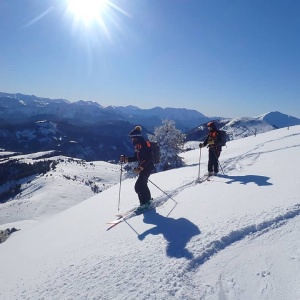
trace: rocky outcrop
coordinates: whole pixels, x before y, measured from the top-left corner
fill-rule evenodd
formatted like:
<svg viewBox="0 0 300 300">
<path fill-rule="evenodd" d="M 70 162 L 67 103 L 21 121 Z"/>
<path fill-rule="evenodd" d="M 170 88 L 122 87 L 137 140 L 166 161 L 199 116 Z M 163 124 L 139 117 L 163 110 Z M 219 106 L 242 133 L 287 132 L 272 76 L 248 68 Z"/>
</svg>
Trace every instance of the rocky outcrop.
<svg viewBox="0 0 300 300">
<path fill-rule="evenodd" d="M 18 231 L 20 229 L 12 228 L 10 229 L 8 228 L 4 230 L 0 230 L 0 244 L 6 241 L 9 236 L 14 232 Z"/>
</svg>

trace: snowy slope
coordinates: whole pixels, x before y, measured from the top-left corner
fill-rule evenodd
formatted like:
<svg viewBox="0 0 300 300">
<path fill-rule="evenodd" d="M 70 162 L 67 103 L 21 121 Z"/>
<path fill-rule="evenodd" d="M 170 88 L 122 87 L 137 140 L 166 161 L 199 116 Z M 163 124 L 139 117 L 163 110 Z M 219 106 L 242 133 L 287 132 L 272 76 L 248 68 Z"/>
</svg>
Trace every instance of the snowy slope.
<svg viewBox="0 0 300 300">
<path fill-rule="evenodd" d="M 120 167 L 116 165 L 100 161 L 92 162 L 88 162 L 81 160 L 61 156 L 51 157 L 50 160 L 59 162 L 54 169 L 42 175 L 25 178 L 21 181 L 22 185 L 20 193 L 10 201 L 0 205 L 0 230 L 8 227 L 7 223 L 11 226 L 21 229 L 36 221 L 42 220 L 73 206 L 89 198 L 95 194 L 96 189 L 100 192 L 119 182 L 120 174 Z M 44 153 L 36 153 L 24 155 L 19 155 L 12 157 L 27 163 L 31 163 L 38 160 Z M 21 222 L 24 220 L 28 222 Z"/>
<path fill-rule="evenodd" d="M 226 125 L 221 128 L 226 131 L 229 139 L 233 140 L 250 136 L 257 134 L 266 132 L 275 129 L 275 127 L 269 124 L 263 120 L 254 118 L 243 117 L 241 118 L 237 118 L 233 119 L 226 124 Z"/>
<path fill-rule="evenodd" d="M 186 167 L 152 175 L 150 179 L 168 193 L 178 204 L 170 199 L 157 209 L 129 220 L 108 231 L 106 222 L 113 219 L 117 210 L 119 186 L 115 185 L 101 193 L 61 213 L 13 234 L 6 242 L 0 245 L 0 299 L 197 299 L 300 299 L 300 242 L 299 238 L 300 222 L 299 154 L 300 140 L 300 125 L 289 129 L 281 129 L 229 142 L 220 159 L 225 174 L 200 184 L 194 183 L 198 176 L 199 148 L 185 153 Z M 138 203 L 133 190 L 134 178 L 122 181 L 121 210 L 126 210 Z M 200 175 L 206 171 L 207 151 L 202 148 Z M 160 199 L 167 199 L 162 192 L 150 184 L 153 196 Z"/>
</svg>

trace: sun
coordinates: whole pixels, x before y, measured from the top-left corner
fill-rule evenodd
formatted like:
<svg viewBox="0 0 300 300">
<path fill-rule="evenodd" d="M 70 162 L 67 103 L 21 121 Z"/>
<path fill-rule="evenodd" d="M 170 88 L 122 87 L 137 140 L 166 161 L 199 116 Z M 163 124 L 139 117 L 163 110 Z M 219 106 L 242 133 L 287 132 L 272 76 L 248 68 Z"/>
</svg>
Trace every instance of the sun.
<svg viewBox="0 0 300 300">
<path fill-rule="evenodd" d="M 111 43 L 117 38 L 118 34 L 126 34 L 121 25 L 124 20 L 123 16 L 130 18 L 132 18 L 131 14 L 130 14 L 122 8 L 114 3 L 114 0 L 59 0 L 63 2 L 65 22 L 70 26 L 72 35 L 82 42 L 87 46 L 90 52 L 93 47 L 97 47 L 108 41 Z"/>
<path fill-rule="evenodd" d="M 67 0 L 67 7 L 68 13 L 72 14 L 74 18 L 78 21 L 80 21 L 86 24 L 92 23 L 92 22 L 101 20 L 103 15 L 107 9 L 109 5 L 109 0 Z"/>
</svg>

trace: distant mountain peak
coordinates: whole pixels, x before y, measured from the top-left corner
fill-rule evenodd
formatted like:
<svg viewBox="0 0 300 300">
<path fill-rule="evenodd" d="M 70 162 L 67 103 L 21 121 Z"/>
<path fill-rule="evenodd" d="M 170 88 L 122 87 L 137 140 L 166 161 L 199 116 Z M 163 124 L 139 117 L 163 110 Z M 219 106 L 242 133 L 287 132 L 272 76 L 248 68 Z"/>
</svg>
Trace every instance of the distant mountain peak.
<svg viewBox="0 0 300 300">
<path fill-rule="evenodd" d="M 300 119 L 294 117 L 289 115 L 287 115 L 277 111 L 272 112 L 266 113 L 256 118 L 256 119 L 263 120 L 269 124 L 270 124 L 276 127 L 277 128 L 287 127 L 289 126 L 300 125 Z"/>
</svg>

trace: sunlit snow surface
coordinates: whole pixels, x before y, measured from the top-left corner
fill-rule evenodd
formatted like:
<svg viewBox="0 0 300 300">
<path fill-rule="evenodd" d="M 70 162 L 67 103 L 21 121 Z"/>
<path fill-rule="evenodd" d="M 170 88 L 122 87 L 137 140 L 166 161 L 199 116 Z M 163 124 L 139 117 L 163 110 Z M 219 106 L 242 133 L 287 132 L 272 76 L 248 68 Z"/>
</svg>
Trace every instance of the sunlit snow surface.
<svg viewBox="0 0 300 300">
<path fill-rule="evenodd" d="M 116 218 L 119 188 L 118 184 L 68 209 L 36 222 L 11 235 L 7 241 L 0 245 L 1 284 L 0 299 L 204 299 L 300 299 L 300 200 L 299 171 L 300 125 L 288 129 L 284 128 L 229 142 L 222 152 L 220 162 L 225 173 L 200 184 L 196 182 L 199 170 L 199 148 L 183 153 L 187 167 L 151 175 L 150 180 L 178 202 L 177 206 L 171 198 L 155 210 L 128 220 L 107 231 L 107 222 Z M 135 179 L 127 179 L 122 182 L 120 210 L 125 211 L 138 204 L 134 188 Z M 202 149 L 200 164 L 200 178 L 207 170 L 207 149 Z M 166 196 L 157 188 L 149 183 L 154 198 Z M 68 192 L 75 187 L 62 179 L 61 188 Z M 44 184 L 50 193 L 54 181 L 48 180 Z M 108 169 L 98 175 L 104 178 Z M 24 212 L 24 219 L 29 215 Z"/>
</svg>

